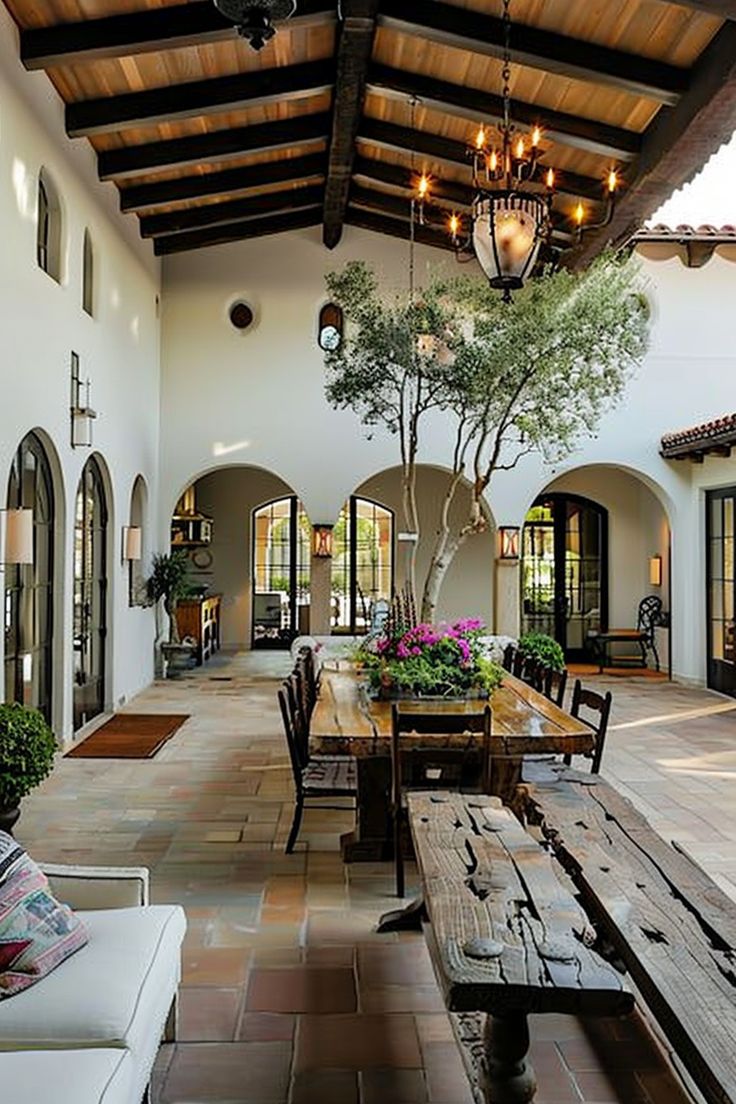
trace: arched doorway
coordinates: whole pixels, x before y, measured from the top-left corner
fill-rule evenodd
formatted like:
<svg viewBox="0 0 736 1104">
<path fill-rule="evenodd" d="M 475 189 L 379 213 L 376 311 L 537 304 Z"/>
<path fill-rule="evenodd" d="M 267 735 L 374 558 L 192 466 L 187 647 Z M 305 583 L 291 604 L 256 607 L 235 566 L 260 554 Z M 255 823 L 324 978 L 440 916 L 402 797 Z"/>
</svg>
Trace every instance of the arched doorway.
<svg viewBox="0 0 736 1104">
<path fill-rule="evenodd" d="M 4 598 L 5 620 L 5 700 L 19 702 L 39 710 L 49 723 L 52 718 L 54 559 L 55 499 L 51 470 L 47 454 L 39 437 L 31 431 L 21 442 L 10 470 L 6 503 L 9 509 L 29 509 L 33 511 L 34 537 L 33 564 L 6 565 Z"/>
<path fill-rule="evenodd" d="M 311 525 L 300 501 L 294 494 L 266 503 L 253 511 L 253 544 L 252 647 L 257 648 L 273 647 L 286 648 L 296 636 L 309 630 L 311 543 Z"/>
<path fill-rule="evenodd" d="M 522 558 L 522 630 L 542 632 L 554 637 L 560 644 L 569 660 L 583 659 L 588 634 L 606 629 L 608 625 L 608 511 L 596 502 L 578 495 L 566 493 L 546 493 L 537 499 L 527 514 L 523 535 Z"/>
<path fill-rule="evenodd" d="M 370 629 L 376 602 L 390 602 L 393 589 L 393 512 L 375 501 L 352 495 L 343 508 L 333 533 L 333 550 L 331 574 L 332 611 L 331 624 L 334 633 L 364 634 Z"/>
<path fill-rule="evenodd" d="M 107 613 L 107 542 L 108 506 L 101 468 L 95 457 L 91 457 L 83 469 L 77 492 L 75 510 L 73 615 L 74 651 L 73 721 L 75 731 L 104 710 L 105 700 Z"/>
</svg>

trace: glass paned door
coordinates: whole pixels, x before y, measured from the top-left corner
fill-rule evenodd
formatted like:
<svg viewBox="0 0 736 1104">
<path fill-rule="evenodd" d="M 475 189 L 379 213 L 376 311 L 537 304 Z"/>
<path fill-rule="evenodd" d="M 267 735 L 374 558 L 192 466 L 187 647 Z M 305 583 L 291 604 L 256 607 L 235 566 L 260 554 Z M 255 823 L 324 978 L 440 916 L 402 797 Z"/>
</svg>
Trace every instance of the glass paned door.
<svg viewBox="0 0 736 1104">
<path fill-rule="evenodd" d="M 370 500 L 352 496 L 342 510 L 333 535 L 333 554 L 331 576 L 332 600 L 332 630 L 337 633 L 364 634 L 369 631 L 382 605 L 387 608 L 391 600 L 393 580 L 393 515 L 390 510 Z"/>
<path fill-rule="evenodd" d="M 74 730 L 78 729 L 103 711 L 105 696 L 107 583 L 106 554 L 108 512 L 101 472 L 96 460 L 91 457 L 83 470 L 78 489 L 75 508 L 74 559 L 74 673 L 73 706 Z"/>
<path fill-rule="evenodd" d="M 5 611 L 5 698 L 38 709 L 50 723 L 52 710 L 52 646 L 54 547 L 54 492 L 49 462 L 42 444 L 37 436 L 31 432 L 21 443 L 12 466 L 8 484 L 7 505 L 9 509 L 32 509 L 34 525 L 34 555 L 32 564 L 7 565 L 5 569 L 4 607 Z"/>
<path fill-rule="evenodd" d="M 268 503 L 253 512 L 253 584 L 252 643 L 254 648 L 285 648 L 298 635 L 308 633 L 310 601 L 311 526 L 302 505 L 294 495 Z"/>
<path fill-rule="evenodd" d="M 708 664 L 708 686 L 721 692 L 736 696 L 736 645 L 734 597 L 736 570 L 734 555 L 736 500 L 736 486 L 708 493 L 707 510 Z"/>
<path fill-rule="evenodd" d="M 562 646 L 568 660 L 579 660 L 585 656 L 588 634 L 607 628 L 607 512 L 596 503 L 574 495 L 552 494 L 539 499 L 529 511 L 524 528 L 522 550 L 522 631 L 539 631 L 554 637 Z"/>
</svg>

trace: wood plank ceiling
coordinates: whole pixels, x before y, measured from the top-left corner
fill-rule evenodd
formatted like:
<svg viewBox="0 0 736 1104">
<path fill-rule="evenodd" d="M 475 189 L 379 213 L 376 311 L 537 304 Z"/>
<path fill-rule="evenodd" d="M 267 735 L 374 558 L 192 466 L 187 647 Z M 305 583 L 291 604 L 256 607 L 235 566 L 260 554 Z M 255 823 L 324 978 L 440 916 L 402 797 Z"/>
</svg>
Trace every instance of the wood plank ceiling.
<svg viewBox="0 0 736 1104">
<path fill-rule="evenodd" d="M 432 175 L 434 203 L 463 213 L 472 199 L 468 145 L 478 121 L 495 122 L 501 109 L 502 0 L 340 0 L 299 0 L 296 14 L 259 53 L 253 50 L 207 0 L 4 0 L 20 31 L 20 55 L 27 69 L 45 69 L 66 104 L 66 125 L 71 140 L 89 140 L 97 153 L 100 177 L 118 185 L 122 210 L 139 217 L 141 233 L 160 255 L 322 223 L 325 245 L 335 246 L 346 223 L 406 238 L 412 181 L 422 170 Z M 512 0 L 512 117 L 521 127 L 542 126 L 545 164 L 558 170 L 555 220 L 561 234 L 570 231 L 572 210 L 581 199 L 595 221 L 607 171 L 614 165 L 621 171 L 623 189 L 610 226 L 587 235 L 576 259 L 582 264 L 609 241 L 622 244 L 671 192 L 692 177 L 736 128 L 736 0 Z M 447 235 L 430 225 L 418 228 L 421 240 L 447 246 Z"/>
</svg>

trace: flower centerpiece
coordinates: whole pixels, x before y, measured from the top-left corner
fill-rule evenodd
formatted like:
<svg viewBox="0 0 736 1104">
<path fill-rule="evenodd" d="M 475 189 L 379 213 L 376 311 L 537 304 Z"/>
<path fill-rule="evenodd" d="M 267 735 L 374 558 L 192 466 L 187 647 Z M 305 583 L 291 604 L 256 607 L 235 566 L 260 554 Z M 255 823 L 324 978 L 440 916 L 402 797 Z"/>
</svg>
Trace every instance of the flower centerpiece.
<svg viewBox="0 0 736 1104">
<path fill-rule="evenodd" d="M 464 698 L 471 697 L 487 697 L 502 683 L 503 669 L 486 656 L 482 640 L 485 626 L 479 619 L 463 619 L 450 624 L 417 623 L 407 627 L 391 618 L 382 631 L 363 642 L 357 656 L 366 675 L 372 693 L 382 698 L 419 697 Z"/>
</svg>

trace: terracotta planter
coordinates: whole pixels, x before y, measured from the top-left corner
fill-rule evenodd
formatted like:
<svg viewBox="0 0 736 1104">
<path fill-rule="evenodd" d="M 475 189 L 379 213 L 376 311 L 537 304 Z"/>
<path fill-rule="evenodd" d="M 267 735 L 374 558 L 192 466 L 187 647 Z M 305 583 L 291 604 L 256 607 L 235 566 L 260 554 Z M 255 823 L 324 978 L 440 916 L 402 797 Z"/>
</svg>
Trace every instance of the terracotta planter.
<svg viewBox="0 0 736 1104">
<path fill-rule="evenodd" d="M 17 822 L 20 816 L 20 808 L 16 806 L 12 808 L 0 808 L 0 831 L 13 835 L 13 828 Z"/>
</svg>

